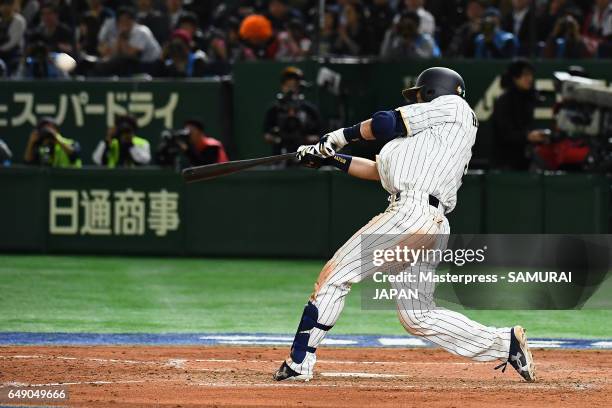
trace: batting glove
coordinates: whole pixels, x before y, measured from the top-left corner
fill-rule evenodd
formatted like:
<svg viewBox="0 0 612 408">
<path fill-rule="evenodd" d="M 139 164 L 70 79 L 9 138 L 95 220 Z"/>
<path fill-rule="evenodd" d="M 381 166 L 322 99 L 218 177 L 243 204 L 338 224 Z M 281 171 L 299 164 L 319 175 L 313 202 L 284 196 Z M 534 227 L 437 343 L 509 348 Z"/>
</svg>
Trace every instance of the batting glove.
<svg viewBox="0 0 612 408">
<path fill-rule="evenodd" d="M 343 129 L 339 129 L 334 131 L 323 136 L 316 145 L 318 154 L 319 154 L 325 158 L 331 157 L 335 155 L 337 150 L 339 150 L 344 147 L 348 143 L 344 135 Z"/>
<path fill-rule="evenodd" d="M 307 155 L 316 156 L 322 157 L 317 149 L 318 145 L 314 144 L 316 145 L 304 145 L 300 146 L 297 150 L 296 157 L 301 163 Z"/>
</svg>

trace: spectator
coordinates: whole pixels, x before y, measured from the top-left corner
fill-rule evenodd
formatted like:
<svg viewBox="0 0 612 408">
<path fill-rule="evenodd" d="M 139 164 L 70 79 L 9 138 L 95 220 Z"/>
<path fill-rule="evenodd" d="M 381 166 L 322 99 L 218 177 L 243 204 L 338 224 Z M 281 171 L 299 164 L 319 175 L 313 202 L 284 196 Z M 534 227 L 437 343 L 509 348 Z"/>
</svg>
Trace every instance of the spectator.
<svg viewBox="0 0 612 408">
<path fill-rule="evenodd" d="M 475 38 L 480 32 L 482 17 L 484 12 L 483 1 L 481 0 L 471 0 L 467 2 L 466 13 L 467 21 L 462 24 L 455 32 L 448 49 L 448 56 L 457 56 L 469 58 L 473 58 L 475 54 Z"/>
<path fill-rule="evenodd" d="M 326 7 L 324 15 L 323 24 L 320 29 L 319 38 L 319 51 L 320 55 L 326 55 L 331 54 L 336 38 L 337 34 L 338 21 L 338 17 L 337 13 L 334 8 L 330 7 Z"/>
<path fill-rule="evenodd" d="M 279 32 L 278 35 L 279 48 L 275 58 L 280 59 L 291 59 L 302 58 L 310 54 L 312 45 L 312 41 L 306 36 L 305 29 L 300 19 L 293 18 L 287 25 L 287 30 Z"/>
<path fill-rule="evenodd" d="M 419 33 L 424 34 L 428 34 L 434 37 L 436 28 L 435 19 L 433 15 L 428 11 L 424 8 L 425 0 L 404 0 L 404 5 L 406 10 L 414 12 L 420 17 Z"/>
<path fill-rule="evenodd" d="M 603 39 L 600 43 L 598 49 L 598 57 L 603 58 L 612 58 L 612 13 L 609 13 L 607 18 L 603 25 L 602 32 Z"/>
<path fill-rule="evenodd" d="M 502 26 L 504 30 L 513 34 L 518 43 L 517 55 L 524 56 L 535 55 L 536 51 L 535 49 L 537 42 L 537 36 L 535 24 L 535 11 L 532 6 L 532 0 L 512 0 L 512 12 L 507 14 L 503 20 Z"/>
<path fill-rule="evenodd" d="M 202 122 L 196 119 L 189 119 L 184 125 L 189 134 L 188 144 L 184 144 L 181 148 L 188 159 L 191 166 L 195 166 L 227 162 L 228 158 L 223 144 L 218 140 L 207 135 L 204 130 L 204 126 Z"/>
<path fill-rule="evenodd" d="M 359 56 L 360 55 L 366 55 L 370 51 L 369 46 L 369 37 L 362 7 L 359 3 L 347 3 L 344 7 L 341 21 L 339 25 L 335 42 L 331 51 L 335 54 Z"/>
<path fill-rule="evenodd" d="M 291 66 L 284 69 L 281 74 L 280 92 L 277 96 L 275 103 L 268 109 L 265 116 L 263 129 L 264 133 L 264 139 L 267 143 L 272 145 L 273 154 L 278 154 L 296 151 L 300 145 L 316 143 L 319 139 L 319 135 L 322 127 L 320 114 L 316 106 L 305 100 L 303 93 L 304 81 L 304 74 L 298 67 Z"/>
<path fill-rule="evenodd" d="M 12 153 L 10 149 L 6 143 L 1 139 L 0 140 L 0 167 L 5 166 L 3 167 L 7 167 L 10 166 L 12 157 Z"/>
<path fill-rule="evenodd" d="M 230 65 L 238 61 L 251 60 L 257 59 L 255 55 L 249 47 L 241 40 L 240 29 L 242 25 L 237 17 L 232 16 L 227 20 L 225 50 L 226 48 L 227 61 Z"/>
<path fill-rule="evenodd" d="M 164 77 L 185 78 L 205 76 L 207 69 L 207 58 L 205 53 L 201 50 L 191 51 L 191 37 L 189 33 L 182 29 L 177 29 L 173 33 L 169 42 L 164 49 L 164 60 L 159 62 L 160 66 L 156 76 Z"/>
<path fill-rule="evenodd" d="M 288 24 L 291 19 L 297 19 L 301 21 L 301 16 L 299 12 L 289 6 L 289 0 L 270 0 L 268 3 L 268 11 L 266 15 L 270 21 L 274 30 L 278 32 L 286 30 Z"/>
<path fill-rule="evenodd" d="M 547 137 L 546 133 L 540 130 L 532 130 L 534 119 L 534 112 L 536 101 L 536 94 L 533 86 L 534 80 L 534 67 L 525 60 L 518 60 L 511 63 L 504 74 L 502 80 L 504 91 L 497 99 L 494 104 L 492 118 L 493 132 L 494 138 L 493 143 L 494 149 L 493 154 L 495 167 L 510 170 L 527 170 L 529 163 L 527 148 L 530 143 L 540 143 L 546 141 Z"/>
<path fill-rule="evenodd" d="M 199 20 L 196 14 L 192 12 L 184 12 L 180 17 L 177 24 L 177 28 L 188 32 L 192 39 L 192 47 L 194 51 L 198 50 L 207 51 L 208 46 L 207 39 L 205 35 L 199 27 Z"/>
<path fill-rule="evenodd" d="M 170 26 L 170 31 L 174 30 L 178 26 L 178 22 L 180 17 L 184 12 L 183 7 L 183 0 L 166 0 L 166 14 L 168 17 Z"/>
<path fill-rule="evenodd" d="M 515 56 L 517 47 L 516 40 L 513 34 L 500 29 L 500 14 L 498 9 L 494 8 L 488 8 L 485 12 L 481 27 L 481 33 L 476 36 L 475 41 L 475 58 L 510 58 Z"/>
<path fill-rule="evenodd" d="M 230 73 L 231 67 L 229 63 L 226 39 L 225 33 L 211 25 L 204 33 L 199 27 L 199 18 L 194 12 L 185 12 L 180 18 L 178 24 L 178 28 L 186 31 L 191 35 L 192 39 L 191 47 L 193 52 L 201 51 L 205 53 L 207 58 L 208 70 L 210 75 L 225 75 Z"/>
<path fill-rule="evenodd" d="M 374 44 L 378 45 L 382 44 L 387 30 L 392 25 L 393 17 L 393 12 L 388 0 L 373 0 L 372 4 L 369 8 L 369 13 L 368 24 L 371 30 L 372 40 Z"/>
<path fill-rule="evenodd" d="M 6 63 L 9 74 L 13 73 L 18 65 L 23 52 L 24 44 L 24 36 L 27 28 L 25 18 L 15 11 L 16 7 L 15 0 L 0 0 L 0 58 Z"/>
<path fill-rule="evenodd" d="M 44 117 L 39 120 L 36 128 L 31 133 L 27 144 L 24 159 L 26 163 L 61 168 L 81 168 L 80 151 L 80 147 L 78 142 L 64 137 L 60 134 L 58 126 L 54 119 L 49 117 Z"/>
<path fill-rule="evenodd" d="M 170 23 L 168 17 L 160 12 L 160 11 L 154 8 L 153 0 L 137 0 L 137 17 L 138 23 L 146 26 L 150 29 L 158 43 L 161 44 L 165 43 L 169 36 L 170 32 Z"/>
<path fill-rule="evenodd" d="M 26 56 L 21 63 L 15 75 L 19 79 L 66 79 L 70 76 L 64 71 L 59 69 L 55 64 L 56 53 L 49 52 L 48 45 L 41 41 L 36 41 L 29 45 L 26 52 Z"/>
<path fill-rule="evenodd" d="M 108 130 L 106 138 L 99 142 L 92 156 L 94 163 L 112 168 L 119 167 L 130 167 L 149 164 L 151 160 L 150 145 L 146 139 L 136 136 L 137 124 L 136 119 L 130 115 L 118 116 L 115 120 L 115 125 Z"/>
<path fill-rule="evenodd" d="M 568 11 L 573 5 L 571 1 L 565 0 L 550 0 L 545 12 L 541 13 L 537 18 L 538 36 L 538 41 L 546 41 L 551 33 L 553 32 L 555 25 L 560 18 L 566 15 Z"/>
<path fill-rule="evenodd" d="M 45 43 L 49 51 L 54 52 L 62 52 L 70 54 L 74 54 L 74 47 L 75 39 L 72 30 L 66 25 L 59 21 L 58 10 L 54 3 L 49 1 L 42 4 L 40 8 L 40 25 L 30 34 L 30 38 L 38 40 Z"/>
<path fill-rule="evenodd" d="M 116 19 L 110 19 L 105 22 L 100 31 L 99 38 L 99 47 L 100 55 L 105 58 L 104 62 L 97 67 L 97 73 L 104 75 L 130 75 L 135 73 L 148 72 L 161 55 L 161 49 L 150 29 L 143 25 L 136 23 L 134 9 L 123 7 L 118 10 Z"/>
<path fill-rule="evenodd" d="M 274 59 L 278 50 L 278 43 L 274 37 L 271 23 L 265 16 L 254 14 L 245 18 L 240 25 L 239 34 L 241 39 L 243 39 L 247 47 L 242 50 L 244 59 Z"/>
<path fill-rule="evenodd" d="M 596 51 L 600 43 L 605 39 L 604 30 L 612 19 L 612 2 L 609 0 L 596 0 L 592 9 L 584 20 L 582 33 L 592 54 Z"/>
<path fill-rule="evenodd" d="M 572 59 L 587 58 L 590 56 L 585 42 L 579 32 L 580 28 L 578 23 L 574 17 L 569 14 L 564 17 L 560 18 L 548 39 L 544 51 L 544 57 L 549 58 L 565 58 Z"/>
<path fill-rule="evenodd" d="M 34 21 L 39 12 L 40 4 L 38 0 L 25 0 L 21 1 L 20 8 L 20 14 L 24 17 L 26 21 L 28 26 L 34 26 Z"/>
<path fill-rule="evenodd" d="M 418 29 L 420 22 L 418 13 L 410 11 L 404 11 L 398 23 L 388 30 L 381 48 L 381 56 L 387 58 L 427 58 L 440 57 L 440 51 L 434 39 L 429 34 L 421 34 Z"/>
<path fill-rule="evenodd" d="M 104 7 L 102 0 L 87 0 L 89 8 L 82 16 L 79 23 L 79 44 L 81 51 L 88 55 L 95 56 L 99 55 L 98 48 L 98 38 L 101 27 L 107 19 L 115 19 L 115 14 L 110 8 Z"/>
</svg>

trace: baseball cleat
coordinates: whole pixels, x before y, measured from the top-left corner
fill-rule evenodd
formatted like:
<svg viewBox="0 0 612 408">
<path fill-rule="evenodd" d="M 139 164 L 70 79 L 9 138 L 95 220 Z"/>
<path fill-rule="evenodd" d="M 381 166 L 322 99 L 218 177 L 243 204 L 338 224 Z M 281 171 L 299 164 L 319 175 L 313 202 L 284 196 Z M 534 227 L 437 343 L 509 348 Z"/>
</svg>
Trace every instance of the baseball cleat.
<svg viewBox="0 0 612 408">
<path fill-rule="evenodd" d="M 496 369 L 503 367 L 501 372 L 504 372 L 508 363 L 528 382 L 534 382 L 536 379 L 536 373 L 534 360 L 527 344 L 527 338 L 525 334 L 526 330 L 522 327 L 517 325 L 511 329 L 511 333 L 509 359 L 505 362 L 494 368 Z"/>
<path fill-rule="evenodd" d="M 310 374 L 302 374 L 298 373 L 289 367 L 286 362 L 283 362 L 281 366 L 275 373 L 273 376 L 274 380 L 278 381 L 289 380 L 308 381 L 314 377 Z"/>
</svg>

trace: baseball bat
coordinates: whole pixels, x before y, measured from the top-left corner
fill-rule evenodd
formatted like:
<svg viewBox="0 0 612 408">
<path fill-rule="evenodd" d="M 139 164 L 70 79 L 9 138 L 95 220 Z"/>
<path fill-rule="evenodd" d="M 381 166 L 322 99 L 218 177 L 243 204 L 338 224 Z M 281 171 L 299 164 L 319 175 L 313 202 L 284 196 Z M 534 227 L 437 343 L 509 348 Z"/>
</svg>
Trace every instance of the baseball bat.
<svg viewBox="0 0 612 408">
<path fill-rule="evenodd" d="M 296 152 L 278 155 L 244 160 L 239 160 L 200 166 L 191 167 L 187 168 L 182 171 L 182 176 L 185 182 L 190 183 L 199 181 L 212 179 L 218 177 L 235 173 L 261 165 L 268 164 L 278 163 L 295 157 Z"/>
</svg>

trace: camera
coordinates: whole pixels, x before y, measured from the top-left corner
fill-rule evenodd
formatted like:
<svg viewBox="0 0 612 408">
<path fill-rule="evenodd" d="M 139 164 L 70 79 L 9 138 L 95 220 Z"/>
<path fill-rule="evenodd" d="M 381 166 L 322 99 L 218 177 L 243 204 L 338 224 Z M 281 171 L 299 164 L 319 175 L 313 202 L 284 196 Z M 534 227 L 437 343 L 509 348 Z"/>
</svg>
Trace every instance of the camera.
<svg viewBox="0 0 612 408">
<path fill-rule="evenodd" d="M 591 79 L 579 76 L 572 75 L 566 72 L 556 72 L 553 74 L 555 81 L 555 90 L 561 97 L 561 101 L 558 105 L 556 119 L 560 137 L 569 139 L 582 140 L 589 148 L 589 153 L 584 164 L 585 170 L 600 171 L 612 171 L 612 90 L 606 87 L 605 81 Z"/>
<path fill-rule="evenodd" d="M 115 124 L 115 130 L 112 135 L 113 138 L 120 139 L 124 135 L 129 135 L 134 133 L 137 128 L 137 124 L 135 119 L 128 115 L 123 116 L 116 117 Z"/>
<path fill-rule="evenodd" d="M 33 78 L 45 78 L 49 77 L 49 51 L 47 46 L 42 40 L 36 40 L 29 48 L 27 53 L 26 64 L 29 68 Z"/>
<path fill-rule="evenodd" d="M 279 93 L 277 96 L 277 105 L 278 109 L 277 124 L 275 128 L 275 132 L 279 137 L 279 144 L 288 145 L 299 145 L 306 135 L 306 130 L 304 125 L 305 115 L 302 108 L 304 98 L 303 94 L 290 91 L 285 93 Z"/>
<path fill-rule="evenodd" d="M 180 170 L 181 166 L 181 160 L 183 155 L 183 151 L 180 146 L 180 144 L 189 144 L 190 132 L 186 129 L 175 129 L 173 130 L 165 130 L 160 133 L 160 142 L 157 149 L 156 158 L 157 163 L 162 166 L 170 166 Z"/>
</svg>

